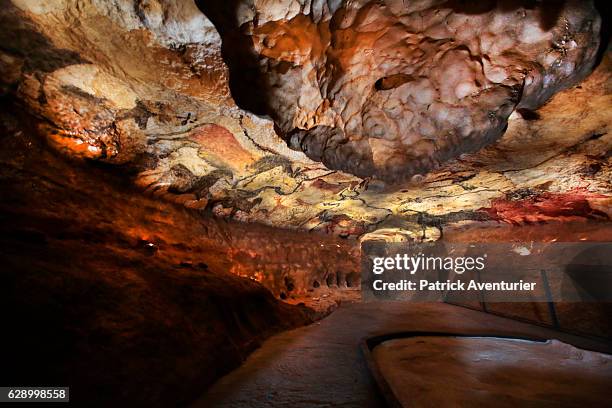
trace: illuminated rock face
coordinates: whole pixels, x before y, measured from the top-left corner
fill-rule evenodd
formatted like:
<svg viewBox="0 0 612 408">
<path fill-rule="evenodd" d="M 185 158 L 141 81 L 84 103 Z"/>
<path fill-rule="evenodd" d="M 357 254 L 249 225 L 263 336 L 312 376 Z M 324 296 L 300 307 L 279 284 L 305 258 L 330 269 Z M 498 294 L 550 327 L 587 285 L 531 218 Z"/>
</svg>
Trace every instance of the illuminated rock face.
<svg viewBox="0 0 612 408">
<path fill-rule="evenodd" d="M 497 5 L 495 1 L 468 5 L 458 1 L 311 1 L 277 1 L 237 0 L 229 3 L 200 2 L 201 7 L 217 26 L 225 43 L 224 53 L 230 68 L 233 92 L 239 104 L 253 111 L 270 115 L 289 145 L 330 168 L 343 170 L 359 176 L 375 176 L 394 181 L 430 171 L 440 163 L 466 152 L 473 152 L 498 139 L 505 131 L 509 115 L 516 109 L 536 109 L 556 92 L 572 85 L 586 76 L 593 66 L 599 42 L 600 18 L 590 2 L 572 1 L 536 6 L 536 2 L 512 1 Z"/>
</svg>

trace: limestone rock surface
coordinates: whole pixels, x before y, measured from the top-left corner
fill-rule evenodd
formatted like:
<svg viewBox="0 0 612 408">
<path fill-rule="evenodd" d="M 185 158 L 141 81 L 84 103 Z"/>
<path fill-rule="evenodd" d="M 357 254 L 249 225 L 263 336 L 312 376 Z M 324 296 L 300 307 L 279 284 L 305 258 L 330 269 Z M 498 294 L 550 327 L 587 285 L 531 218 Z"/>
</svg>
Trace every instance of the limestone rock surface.
<svg viewBox="0 0 612 408">
<path fill-rule="evenodd" d="M 377 229 L 398 228 L 413 236 L 443 237 L 442 230 L 455 225 L 497 223 L 520 225 L 547 222 L 592 220 L 608 223 L 611 215 L 611 164 L 612 82 L 610 53 L 600 48 L 594 71 L 588 74 L 597 50 L 599 19 L 590 2 L 567 2 L 562 10 L 553 4 L 544 14 L 539 7 L 509 1 L 507 6 L 461 9 L 459 3 L 416 2 L 403 9 L 393 2 L 269 2 L 164 0 L 62 1 L 0 0 L 0 91 L 34 114 L 41 134 L 54 149 L 67 157 L 125 167 L 125 176 L 148 194 L 221 217 L 293 229 L 325 232 L 344 237 L 357 237 Z M 479 130 L 507 128 L 501 139 L 472 154 L 462 154 L 421 177 L 395 183 L 351 175 L 309 159 L 303 152 L 289 149 L 282 137 L 302 141 L 299 146 L 314 146 L 335 131 L 345 132 L 348 120 L 340 122 L 334 106 L 341 107 L 363 126 L 380 122 L 384 131 L 415 138 L 416 148 L 396 164 L 407 167 L 392 174 L 418 173 L 433 164 L 437 150 L 417 132 L 398 131 L 405 121 L 440 124 L 428 110 L 414 118 L 416 99 L 433 96 L 433 88 L 414 88 L 416 83 L 440 80 L 434 97 L 455 101 L 436 105 L 451 118 L 474 122 L 472 108 L 485 105 L 510 107 Z M 452 68 L 468 64 L 458 77 L 477 75 L 481 85 L 471 94 L 457 99 L 468 87 L 452 84 L 425 67 L 448 54 Z M 354 171 L 362 161 L 350 141 L 327 151 L 340 160 L 328 165 Z M 354 143 L 394 150 L 402 141 L 367 136 Z M 408 89 L 413 92 L 395 120 L 377 110 L 399 101 Z M 256 115 L 260 96 L 276 104 L 271 119 Z M 328 98 L 329 104 L 297 106 L 303 101 L 318 101 L 322 84 L 339 99 Z M 457 154 L 463 150 L 436 127 L 440 142 Z M 385 153 L 377 163 L 390 171 L 395 159 Z M 255 66 L 235 62 L 250 55 L 258 58 Z M 524 88 L 519 98 L 505 99 L 517 85 Z M 241 69 L 253 79 L 245 84 L 235 71 Z M 420 73 L 401 74 L 413 66 L 404 62 L 413 60 Z M 494 58 L 487 62 L 483 48 L 487 43 Z M 296 122 L 308 124 L 292 134 Z M 419 43 L 426 54 L 416 58 Z M 476 131 L 470 140 L 484 142 Z M 423 30 L 424 21 L 431 23 L 431 31 Z M 468 50 L 479 58 L 464 58 Z M 483 92 L 500 96 L 484 98 Z M 518 42 L 518 37 L 535 42 Z"/>
<path fill-rule="evenodd" d="M 374 176 L 394 181 L 429 172 L 440 164 L 463 153 L 475 151 L 502 137 L 509 117 L 514 110 L 538 108 L 555 93 L 571 86 L 585 77 L 593 66 L 599 45 L 600 18 L 592 3 L 581 1 L 542 3 L 519 1 L 494 1 L 472 2 L 430 0 L 417 2 L 364 0 L 347 2 L 304 1 L 270 2 L 241 0 L 224 3 L 200 1 L 201 8 L 216 22 L 224 42 L 224 54 L 231 70 L 232 89 L 238 101 L 249 109 L 270 115 L 291 147 L 304 152 L 311 158 L 329 167 L 361 176 Z"/>
</svg>

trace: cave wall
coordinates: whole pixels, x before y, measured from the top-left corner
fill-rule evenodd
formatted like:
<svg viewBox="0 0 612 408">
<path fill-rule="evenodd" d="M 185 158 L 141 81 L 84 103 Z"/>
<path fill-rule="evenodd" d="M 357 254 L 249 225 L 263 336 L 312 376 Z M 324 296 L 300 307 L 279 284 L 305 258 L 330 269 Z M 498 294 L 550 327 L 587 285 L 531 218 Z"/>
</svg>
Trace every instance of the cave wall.
<svg viewBox="0 0 612 408">
<path fill-rule="evenodd" d="M 0 112 L 0 317 L 4 323 L 1 380 L 5 384 L 41 384 L 71 387 L 71 402 L 91 406 L 156 406 L 183 405 L 195 399 L 211 383 L 239 365 L 268 335 L 312 322 L 321 315 L 303 305 L 295 306 L 277 300 L 271 292 L 289 298 L 309 293 L 313 282 L 338 271 L 333 266 L 349 268 L 353 260 L 349 258 L 350 244 L 330 236 L 320 236 L 228 222 L 194 212 L 177 204 L 142 195 L 126 176 L 126 168 L 63 159 L 36 131 L 36 120 L 2 101 Z"/>
<path fill-rule="evenodd" d="M 461 155 L 427 174 L 396 184 L 370 178 L 364 179 L 328 168 L 291 149 L 281 140 L 287 130 L 272 111 L 274 121 L 238 107 L 233 98 L 244 104 L 229 85 L 237 80 L 231 73 L 232 61 L 223 48 L 228 42 L 222 28 L 229 24 L 240 24 L 245 34 L 253 24 L 249 6 L 239 10 L 252 20 L 235 21 L 236 0 L 220 16 L 214 2 L 198 5 L 188 0 L 136 2 L 126 0 L 69 2 L 3 1 L 1 14 L 0 63 L 2 91 L 14 96 L 43 120 L 40 129 L 52 146 L 65 155 L 130 167 L 137 173 L 136 184 L 150 194 L 197 210 L 208 209 L 218 216 L 250 222 L 357 237 L 377 229 L 392 227 L 436 238 L 447 225 L 463 222 L 498 221 L 517 225 L 583 219 L 610 220 L 610 64 L 608 52 L 594 60 L 598 19 L 589 2 L 571 3 L 571 11 L 550 12 L 549 31 L 541 31 L 545 44 L 531 45 L 525 53 L 537 60 L 539 49 L 557 37 L 564 18 L 573 23 L 591 21 L 590 31 L 573 28 L 575 47 L 568 55 L 567 63 L 584 61 L 570 76 L 550 88 L 537 88 L 542 101 L 586 75 L 594 61 L 597 67 L 583 82 L 555 94 L 541 109 L 510 113 L 507 130 L 499 141 L 475 153 Z M 329 3 L 325 19 L 312 2 L 312 8 L 297 7 L 298 2 L 279 3 L 257 2 L 258 25 L 271 24 L 280 29 L 293 27 L 291 21 L 325 21 L 342 3 Z M 354 4 L 363 24 L 371 19 L 385 28 L 402 15 L 389 4 L 389 14 L 359 1 Z M 364 51 L 360 47 L 343 51 L 356 68 L 370 67 L 362 57 Z M 486 7 L 472 12 L 486 20 L 496 14 Z M 527 9 L 529 28 L 542 12 Z M 246 85 L 249 94 L 258 94 L 259 81 Z M 305 67 L 313 61 L 310 54 L 303 56 Z M 503 13 L 522 13 L 514 6 Z M 258 37 L 244 43 L 256 47 Z M 269 56 L 260 60 L 269 66 Z"/>
</svg>

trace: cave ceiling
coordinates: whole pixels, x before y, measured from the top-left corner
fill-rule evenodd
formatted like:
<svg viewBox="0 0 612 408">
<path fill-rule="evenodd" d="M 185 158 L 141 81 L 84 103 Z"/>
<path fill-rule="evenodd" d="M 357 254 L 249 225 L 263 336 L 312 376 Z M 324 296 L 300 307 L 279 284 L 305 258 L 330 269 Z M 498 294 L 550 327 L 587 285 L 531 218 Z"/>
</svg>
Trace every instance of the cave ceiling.
<svg viewBox="0 0 612 408">
<path fill-rule="evenodd" d="M 610 52 L 597 53 L 601 20 L 590 2 L 567 1 L 544 8 L 537 2 L 502 2 L 498 5 L 462 6 L 462 2 L 419 1 L 403 8 L 396 1 L 228 1 L 224 2 L 99 0 L 64 1 L 1 0 L 0 64 L 0 92 L 13 95 L 36 115 L 41 133 L 52 147 L 69 157 L 100 161 L 130 170 L 136 184 L 149 194 L 198 210 L 210 209 L 218 216 L 288 228 L 323 231 L 343 236 L 359 236 L 376 229 L 401 229 L 435 237 L 446 224 L 501 222 L 512 224 L 593 218 L 608 221 L 612 212 L 610 149 L 611 93 Z"/>
</svg>

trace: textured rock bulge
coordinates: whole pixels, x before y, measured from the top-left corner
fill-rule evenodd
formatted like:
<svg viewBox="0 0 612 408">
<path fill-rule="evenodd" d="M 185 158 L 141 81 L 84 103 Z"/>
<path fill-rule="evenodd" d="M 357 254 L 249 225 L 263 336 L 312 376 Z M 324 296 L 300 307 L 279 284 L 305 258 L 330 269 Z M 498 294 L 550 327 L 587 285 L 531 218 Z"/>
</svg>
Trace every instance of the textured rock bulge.
<svg viewBox="0 0 612 408">
<path fill-rule="evenodd" d="M 531 1 L 500 1 L 470 2 L 433 0 L 416 2 L 388 1 L 282 1 L 236 0 L 222 3 L 200 1 L 200 6 L 216 25 L 224 41 L 224 54 L 230 67 L 232 90 L 238 103 L 255 112 L 270 115 L 289 146 L 330 167 L 361 176 L 374 176 L 395 181 L 428 172 L 447 160 L 477 150 L 501 137 L 506 129 L 508 117 L 516 109 L 536 109 L 555 93 L 572 85 L 586 76 L 594 64 L 599 42 L 600 18 L 592 3 L 587 1 L 548 2 L 544 4 Z"/>
</svg>

